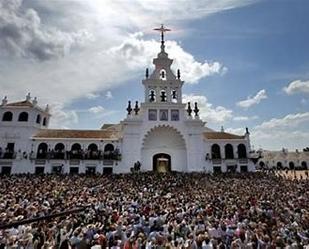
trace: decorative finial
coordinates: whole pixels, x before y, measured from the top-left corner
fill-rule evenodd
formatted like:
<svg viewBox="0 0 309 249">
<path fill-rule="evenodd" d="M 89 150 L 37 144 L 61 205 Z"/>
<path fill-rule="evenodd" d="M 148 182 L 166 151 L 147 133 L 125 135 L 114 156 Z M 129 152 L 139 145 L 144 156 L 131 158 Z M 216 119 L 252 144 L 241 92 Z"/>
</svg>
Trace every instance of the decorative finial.
<svg viewBox="0 0 309 249">
<path fill-rule="evenodd" d="M 179 80 L 181 76 L 180 72 L 180 69 L 178 69 L 177 72 L 177 77 Z"/>
<path fill-rule="evenodd" d="M 198 117 L 199 110 L 197 104 L 197 102 L 195 102 L 194 105 L 194 109 L 195 117 Z"/>
<path fill-rule="evenodd" d="M 149 76 L 149 70 L 150 69 L 146 68 L 146 71 L 145 76 L 147 80 Z"/>
<path fill-rule="evenodd" d="M 188 106 L 187 110 L 188 116 L 190 116 L 191 118 L 192 110 L 190 102 L 188 102 Z"/>
<path fill-rule="evenodd" d="M 170 30 L 172 29 L 165 28 L 163 24 L 162 23 L 160 28 L 156 28 L 153 30 L 158 31 L 161 33 L 161 52 L 164 52 L 165 47 L 164 42 L 165 42 L 164 39 L 164 32 L 172 31 Z"/>
<path fill-rule="evenodd" d="M 26 101 L 30 101 L 31 99 L 30 91 L 26 96 Z"/>
<path fill-rule="evenodd" d="M 131 101 L 128 101 L 128 106 L 126 110 L 127 110 L 129 116 L 130 114 L 131 116 L 132 109 L 131 105 Z"/>
<path fill-rule="evenodd" d="M 136 101 L 135 104 L 135 108 L 134 109 L 135 115 L 138 115 L 138 113 L 140 109 L 138 105 L 138 101 Z"/>
<path fill-rule="evenodd" d="M 7 96 L 5 96 L 2 100 L 2 105 L 5 106 L 8 102 Z"/>
<path fill-rule="evenodd" d="M 246 134 L 250 135 L 250 133 L 248 127 L 246 127 Z"/>
<path fill-rule="evenodd" d="M 37 105 L 38 101 L 37 102 L 37 97 L 35 97 L 32 102 L 34 104 L 32 105 Z"/>
<path fill-rule="evenodd" d="M 46 111 L 48 114 L 49 110 L 49 105 L 47 104 L 45 109 L 45 113 Z"/>
</svg>

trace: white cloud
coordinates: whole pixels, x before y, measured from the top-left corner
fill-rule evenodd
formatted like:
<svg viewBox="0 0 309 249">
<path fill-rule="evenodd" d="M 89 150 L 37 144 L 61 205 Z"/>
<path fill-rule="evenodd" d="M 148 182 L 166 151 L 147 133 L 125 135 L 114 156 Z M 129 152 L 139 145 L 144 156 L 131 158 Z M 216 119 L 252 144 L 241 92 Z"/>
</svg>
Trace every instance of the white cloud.
<svg viewBox="0 0 309 249">
<path fill-rule="evenodd" d="M 152 31 L 152 28 L 157 26 L 162 22 L 169 24 L 174 33 L 166 39 L 188 33 L 186 27 L 188 20 L 203 17 L 229 9 L 244 6 L 254 1 L 232 0 L 225 0 L 218 2 L 210 0 L 189 2 L 167 1 L 162 2 L 126 1 L 103 1 L 99 0 L 87 1 L 72 1 L 0 0 L 0 83 L 3 95 L 8 95 L 9 99 L 20 99 L 29 91 L 34 95 L 39 97 L 41 103 L 61 103 L 64 109 L 74 101 L 84 97 L 95 98 L 94 93 L 109 90 L 122 84 L 135 77 L 151 62 L 153 55 L 159 51 L 159 35 Z M 180 56 L 175 65 L 182 70 L 182 79 L 189 79 L 188 83 L 193 83 L 204 77 L 218 73 L 223 73 L 226 69 L 218 62 L 199 62 L 190 54 L 182 49 L 180 45 L 170 40 L 167 44 L 167 51 L 171 57 Z M 112 48 L 118 48 L 126 43 L 134 49 L 146 49 L 142 51 L 137 51 L 138 56 L 127 56 L 134 59 L 133 63 L 127 60 L 123 60 L 124 56 L 109 53 Z M 147 39 L 140 36 L 129 36 L 128 33 L 139 31 L 155 36 L 157 41 Z M 58 122 L 55 114 L 52 119 L 55 124 L 62 125 L 60 114 Z M 131 53 L 123 47 L 126 52 Z"/>
<path fill-rule="evenodd" d="M 199 95 L 189 94 L 191 95 L 183 95 L 183 103 L 191 102 L 192 108 L 194 104 L 194 102 L 198 102 L 198 107 L 200 110 L 200 117 L 205 121 L 210 124 L 214 124 L 218 125 L 218 123 L 221 124 L 232 118 L 232 110 L 230 110 L 226 108 L 221 106 L 213 107 L 213 105 L 212 104 L 208 102 L 207 98 L 205 96 Z"/>
<path fill-rule="evenodd" d="M 244 108 L 248 108 L 252 106 L 260 103 L 261 101 L 262 100 L 267 98 L 266 90 L 265 89 L 261 89 L 256 95 L 252 97 L 250 96 L 245 100 L 240 101 L 235 104 L 238 106 Z"/>
<path fill-rule="evenodd" d="M 77 32 L 64 32 L 54 27 L 43 26 L 39 14 L 33 8 L 22 8 L 22 0 L 3 0 L 0 4 L 0 51 L 8 55 L 20 56 L 42 60 L 48 60 L 48 59 L 61 57 L 68 53 L 72 47 L 82 45 L 88 40 L 92 40 L 93 38 L 91 34 L 85 30 L 80 30 Z"/>
<path fill-rule="evenodd" d="M 273 118 L 253 127 L 249 128 L 251 135 L 251 144 L 257 148 L 262 147 L 263 149 L 280 150 L 283 146 L 292 150 L 297 149 L 301 149 L 308 146 L 309 134 L 306 130 L 306 126 L 309 122 L 309 112 L 289 114 L 281 118 Z M 227 128 L 226 131 L 237 134 L 244 134 L 244 128 Z"/>
<path fill-rule="evenodd" d="M 295 94 L 298 93 L 304 93 L 309 94 L 309 80 L 306 81 L 296 80 L 289 83 L 288 86 L 284 87 L 283 90 L 284 91 L 289 95 Z"/>
<path fill-rule="evenodd" d="M 309 123 L 309 112 L 307 112 L 303 113 L 289 114 L 282 118 L 274 118 L 268 121 L 263 122 L 263 123 L 256 127 L 256 129 L 261 130 L 268 131 L 276 129 L 277 130 L 279 129 L 294 128 L 298 126 L 303 123 Z"/>
<path fill-rule="evenodd" d="M 109 99 L 113 99 L 113 96 L 111 91 L 107 91 L 105 95 L 106 98 Z"/>
<path fill-rule="evenodd" d="M 252 134 L 251 138 L 252 144 L 254 144 L 256 149 L 257 148 L 261 147 L 264 149 L 276 150 L 280 150 L 282 147 L 287 148 L 291 150 L 300 149 L 300 150 L 308 146 L 309 137 L 309 133 L 305 131 L 301 131 L 295 130 L 288 131 L 280 130 L 273 133 L 259 130 L 255 130 L 250 134 Z"/>
<path fill-rule="evenodd" d="M 226 72 L 227 68 L 223 66 L 218 62 L 207 62 L 209 61 L 200 62 L 196 61 L 192 55 L 185 51 L 183 49 L 177 42 L 173 41 L 166 41 L 166 50 L 171 58 L 175 60 L 172 66 L 175 72 L 179 68 L 181 71 L 181 76 L 183 80 L 187 83 L 197 83 L 200 79 L 204 77 L 209 76 L 216 74 L 222 74 Z M 123 43 L 116 47 L 110 48 L 110 54 L 122 61 L 125 61 L 128 67 L 135 70 L 139 69 L 140 70 L 150 65 L 152 58 L 156 57 L 159 51 L 160 43 L 154 40 L 143 40 L 143 34 L 140 32 L 132 35 L 128 38 L 123 41 Z"/>
<path fill-rule="evenodd" d="M 79 120 L 77 112 L 73 110 L 65 110 L 62 105 L 58 103 L 59 104 L 55 104 L 51 105 L 50 112 L 52 116 L 51 119 L 50 124 L 50 128 L 60 128 L 65 129 L 70 128 L 73 124 L 77 124 Z"/>
<path fill-rule="evenodd" d="M 226 128 L 225 131 L 226 132 L 239 135 L 244 135 L 245 133 L 245 128 Z"/>
<path fill-rule="evenodd" d="M 237 116 L 233 117 L 233 120 L 236 121 L 246 121 L 258 119 L 258 117 L 259 116 L 255 115 L 250 117 L 248 116 Z"/>
<path fill-rule="evenodd" d="M 87 93 L 86 96 L 86 98 L 91 99 L 95 99 L 99 97 L 100 97 L 100 95 L 95 93 Z"/>
<path fill-rule="evenodd" d="M 94 114 L 101 114 L 105 112 L 105 108 L 99 105 L 98 106 L 94 106 L 88 109 L 88 111 Z"/>
</svg>

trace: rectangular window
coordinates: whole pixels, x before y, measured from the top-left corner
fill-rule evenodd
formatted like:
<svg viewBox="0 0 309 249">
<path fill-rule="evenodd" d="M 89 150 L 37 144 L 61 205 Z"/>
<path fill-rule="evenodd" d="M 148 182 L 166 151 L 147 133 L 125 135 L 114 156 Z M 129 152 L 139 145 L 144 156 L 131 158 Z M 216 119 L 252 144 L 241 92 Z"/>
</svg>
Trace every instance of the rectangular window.
<svg viewBox="0 0 309 249">
<path fill-rule="evenodd" d="M 150 109 L 148 113 L 149 117 L 148 117 L 150 121 L 156 121 L 157 119 L 157 110 L 155 109 Z"/>
<path fill-rule="evenodd" d="M 174 121 L 179 121 L 179 110 L 171 110 L 171 120 Z"/>
<path fill-rule="evenodd" d="M 160 110 L 160 121 L 168 121 L 168 110 Z"/>
</svg>

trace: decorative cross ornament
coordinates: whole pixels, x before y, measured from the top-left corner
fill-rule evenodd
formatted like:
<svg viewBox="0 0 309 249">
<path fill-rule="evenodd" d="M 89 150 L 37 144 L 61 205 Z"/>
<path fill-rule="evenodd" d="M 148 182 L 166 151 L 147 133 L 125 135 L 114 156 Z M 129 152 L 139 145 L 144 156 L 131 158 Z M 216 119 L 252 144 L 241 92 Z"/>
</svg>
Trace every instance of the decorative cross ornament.
<svg viewBox="0 0 309 249">
<path fill-rule="evenodd" d="M 164 33 L 172 30 L 165 27 L 164 26 L 162 23 L 160 28 L 156 28 L 152 30 L 159 31 L 161 34 L 161 42 L 165 43 L 164 42 Z"/>
</svg>

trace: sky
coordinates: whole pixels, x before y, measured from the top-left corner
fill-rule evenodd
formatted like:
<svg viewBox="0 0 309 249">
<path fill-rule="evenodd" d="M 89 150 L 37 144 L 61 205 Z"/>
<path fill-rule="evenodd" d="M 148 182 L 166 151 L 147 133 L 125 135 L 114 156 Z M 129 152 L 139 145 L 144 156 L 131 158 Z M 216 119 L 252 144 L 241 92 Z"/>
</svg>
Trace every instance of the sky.
<svg viewBox="0 0 309 249">
<path fill-rule="evenodd" d="M 251 142 L 254 149 L 279 150 L 283 147 L 293 150 L 309 146 L 309 14 L 309 0 L 198 0 L 194 1 L 170 0 L 134 0 L 0 0 L 0 85 L 2 97 L 7 96 L 9 102 L 23 100 L 28 92 L 37 97 L 40 105 L 44 106 L 48 103 L 51 108 L 51 128 L 90 129 L 99 129 L 103 123 L 117 123 L 126 117 L 127 100 L 134 100 L 144 101 L 142 81 L 146 67 L 153 68 L 152 60 L 160 50 L 159 34 L 152 30 L 162 23 L 173 30 L 166 35 L 166 50 L 170 58 L 174 59 L 173 70 L 181 69 L 182 78 L 185 82 L 183 89 L 183 101 L 197 101 L 201 111 L 200 115 L 210 128 L 218 130 L 223 126 L 225 131 L 243 135 L 247 126 L 251 134 Z"/>
</svg>

